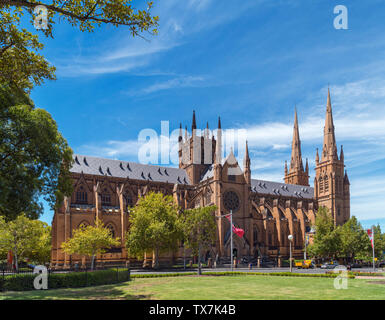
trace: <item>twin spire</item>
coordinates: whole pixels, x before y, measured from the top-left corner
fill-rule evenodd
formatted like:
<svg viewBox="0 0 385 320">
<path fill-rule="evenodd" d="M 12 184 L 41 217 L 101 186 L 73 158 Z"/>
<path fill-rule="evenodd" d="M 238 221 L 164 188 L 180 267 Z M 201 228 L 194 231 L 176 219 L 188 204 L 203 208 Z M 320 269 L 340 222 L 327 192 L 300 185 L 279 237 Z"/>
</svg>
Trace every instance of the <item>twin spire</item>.
<svg viewBox="0 0 385 320">
<path fill-rule="evenodd" d="M 330 90 L 328 87 L 328 91 L 327 104 L 325 121 L 324 132 L 324 138 L 322 154 L 321 159 L 322 162 L 326 160 L 333 159 L 338 159 L 334 125 L 333 121 L 332 110 L 330 94 Z"/>
<path fill-rule="evenodd" d="M 293 131 L 292 150 L 289 170 L 285 161 L 285 183 L 302 184 L 308 182 L 309 170 L 308 160 L 306 158 L 306 166 L 304 170 L 301 152 L 301 141 L 299 135 L 298 117 L 296 108 L 295 107 L 294 127 Z M 335 130 L 333 120 L 331 100 L 330 93 L 330 89 L 328 88 L 324 133 L 324 138 L 321 157 L 317 148 L 315 162 L 317 167 L 320 162 L 331 160 L 338 160 L 336 139 L 335 138 Z M 343 148 L 341 145 L 339 160 L 344 162 L 344 157 Z"/>
</svg>

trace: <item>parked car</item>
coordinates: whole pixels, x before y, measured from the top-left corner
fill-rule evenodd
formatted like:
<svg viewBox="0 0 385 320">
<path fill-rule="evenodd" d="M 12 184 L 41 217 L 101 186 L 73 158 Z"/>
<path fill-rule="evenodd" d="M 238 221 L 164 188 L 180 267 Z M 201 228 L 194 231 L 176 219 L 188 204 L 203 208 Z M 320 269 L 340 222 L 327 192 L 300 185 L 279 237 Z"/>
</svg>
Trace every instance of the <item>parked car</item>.
<svg viewBox="0 0 385 320">
<path fill-rule="evenodd" d="M 349 268 L 362 268 L 362 265 L 358 263 L 352 263 L 348 265 L 351 267 Z"/>
<path fill-rule="evenodd" d="M 321 269 L 333 269 L 339 265 L 337 262 L 327 262 L 329 263 L 325 263 L 321 265 Z"/>
</svg>

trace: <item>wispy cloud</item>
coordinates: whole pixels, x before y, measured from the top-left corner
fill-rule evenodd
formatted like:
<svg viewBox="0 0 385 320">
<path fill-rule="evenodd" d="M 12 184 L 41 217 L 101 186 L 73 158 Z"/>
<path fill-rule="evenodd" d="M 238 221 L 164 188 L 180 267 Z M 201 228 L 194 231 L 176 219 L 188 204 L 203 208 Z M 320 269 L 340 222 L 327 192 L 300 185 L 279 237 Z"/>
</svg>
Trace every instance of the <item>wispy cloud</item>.
<svg viewBox="0 0 385 320">
<path fill-rule="evenodd" d="M 127 93 L 130 95 L 143 95 L 152 93 L 165 90 L 176 89 L 176 88 L 199 87 L 205 85 L 205 77 L 201 76 L 181 76 L 165 81 L 156 83 L 142 89 L 138 90 L 132 90 Z"/>
</svg>

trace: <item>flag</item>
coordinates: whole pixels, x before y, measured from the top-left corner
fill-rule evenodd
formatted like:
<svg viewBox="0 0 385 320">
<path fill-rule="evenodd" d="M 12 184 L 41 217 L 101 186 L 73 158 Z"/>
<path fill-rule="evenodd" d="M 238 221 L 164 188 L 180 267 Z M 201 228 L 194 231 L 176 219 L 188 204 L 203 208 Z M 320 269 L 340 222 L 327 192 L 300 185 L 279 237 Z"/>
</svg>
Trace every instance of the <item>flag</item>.
<svg viewBox="0 0 385 320">
<path fill-rule="evenodd" d="M 373 240 L 374 240 L 373 237 L 373 233 L 372 229 L 367 229 L 367 233 L 371 242 L 372 248 L 374 247 Z"/>
<path fill-rule="evenodd" d="M 242 238 L 244 234 L 244 230 L 240 228 L 236 228 L 233 223 L 232 228 L 233 232 L 239 236 L 241 238 Z M 230 223 L 231 221 L 231 220 L 229 216 L 226 216 L 226 217 L 229 221 Z"/>
</svg>

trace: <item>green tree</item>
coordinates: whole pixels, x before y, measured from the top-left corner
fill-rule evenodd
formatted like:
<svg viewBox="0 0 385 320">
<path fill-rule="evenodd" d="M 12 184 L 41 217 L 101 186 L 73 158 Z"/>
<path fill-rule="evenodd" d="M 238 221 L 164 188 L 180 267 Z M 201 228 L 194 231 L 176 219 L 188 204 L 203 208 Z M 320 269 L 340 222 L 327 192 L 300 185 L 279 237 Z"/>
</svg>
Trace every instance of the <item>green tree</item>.
<svg viewBox="0 0 385 320">
<path fill-rule="evenodd" d="M 45 264 L 50 262 L 51 258 L 51 250 L 52 246 L 51 235 L 52 228 L 47 223 L 37 220 L 33 220 L 35 227 L 40 235 L 39 239 L 34 247 L 31 248 L 25 252 L 25 257 L 36 264 Z"/>
<path fill-rule="evenodd" d="M 7 251 L 11 250 L 15 259 L 16 270 L 19 270 L 19 262 L 26 258 L 31 257 L 31 253 L 42 247 L 41 240 L 44 239 L 45 232 L 42 221 L 32 220 L 23 215 L 19 215 L 14 221 L 6 222 L 2 217 L 0 220 L 0 246 L 3 250 Z"/>
<path fill-rule="evenodd" d="M 92 258 L 91 267 L 92 271 L 94 268 L 96 255 L 105 253 L 107 249 L 112 247 L 119 246 L 121 243 L 119 238 L 113 238 L 110 230 L 104 226 L 102 222 L 96 218 L 94 226 L 90 225 L 86 226 L 82 225 L 80 228 L 73 230 L 73 236 L 69 239 L 62 243 L 62 249 L 68 254 L 77 254 L 90 257 Z"/>
<path fill-rule="evenodd" d="M 343 225 L 337 228 L 340 236 L 341 242 L 341 249 L 340 251 L 343 256 L 347 258 L 354 259 L 358 252 L 362 252 L 365 248 L 367 240 L 367 236 L 361 225 L 358 221 L 354 215 Z"/>
<path fill-rule="evenodd" d="M 152 266 L 154 268 L 159 268 L 159 253 L 175 250 L 178 240 L 181 239 L 181 232 L 178 221 L 178 209 L 171 196 L 165 195 L 158 193 L 151 192 L 147 195 L 140 198 L 138 204 L 131 210 L 129 220 L 130 228 L 127 234 L 126 245 L 130 256 L 135 256 L 139 258 L 143 257 L 144 253 L 148 251 L 152 251 L 154 255 Z"/>
<path fill-rule="evenodd" d="M 375 257 L 380 260 L 384 258 L 385 244 L 385 234 L 382 233 L 379 225 L 373 227 L 374 235 L 374 245 Z M 366 261 L 371 262 L 373 257 L 373 251 L 371 243 L 369 238 L 367 234 L 367 230 L 364 230 L 364 244 L 362 250 L 358 253 L 357 257 L 358 259 Z"/>
<path fill-rule="evenodd" d="M 310 256 L 316 257 L 329 258 L 337 256 L 341 249 L 341 239 L 339 231 L 334 225 L 334 221 L 329 211 L 326 207 L 320 207 L 317 213 L 315 221 L 315 231 L 314 242 L 308 248 Z"/>
<path fill-rule="evenodd" d="M 201 274 L 201 254 L 202 250 L 210 249 L 215 241 L 216 237 L 216 225 L 214 213 L 216 209 L 216 206 L 210 206 L 206 207 L 202 207 L 186 210 L 185 209 L 181 224 L 182 226 L 184 243 L 186 247 L 192 249 L 192 253 L 195 255 L 198 255 L 198 274 Z"/>
<path fill-rule="evenodd" d="M 128 27 L 133 36 L 142 36 L 143 32 L 157 34 L 158 16 L 151 16 L 150 9 L 154 2 L 147 2 L 147 8 L 140 10 L 134 8 L 131 0 L 93 0 L 75 1 L 61 0 L 49 1 L 17 0 L 0 0 L 0 83 L 5 83 L 19 89 L 30 90 L 33 86 L 42 84 L 46 79 L 55 80 L 55 68 L 38 52 L 43 49 L 43 45 L 39 42 L 38 36 L 24 28 L 20 28 L 21 20 L 25 14 L 29 15 L 33 25 L 38 13 L 33 13 L 37 5 L 44 5 L 48 10 L 47 29 L 39 29 L 46 36 L 53 37 L 53 27 L 56 21 L 63 21 L 80 30 L 91 32 L 97 27 L 107 24 L 117 27 L 122 26 Z"/>
<path fill-rule="evenodd" d="M 38 218 L 42 211 L 42 206 L 40 200 L 41 196 L 53 207 L 60 205 L 65 195 L 71 195 L 72 187 L 69 170 L 72 164 L 72 150 L 58 130 L 56 123 L 47 111 L 35 107 L 27 95 L 21 91 L 11 91 L 9 87 L 0 85 L 0 211 L 0 216 L 4 216 L 8 220 L 12 220 L 22 212 L 30 218 Z"/>
</svg>

